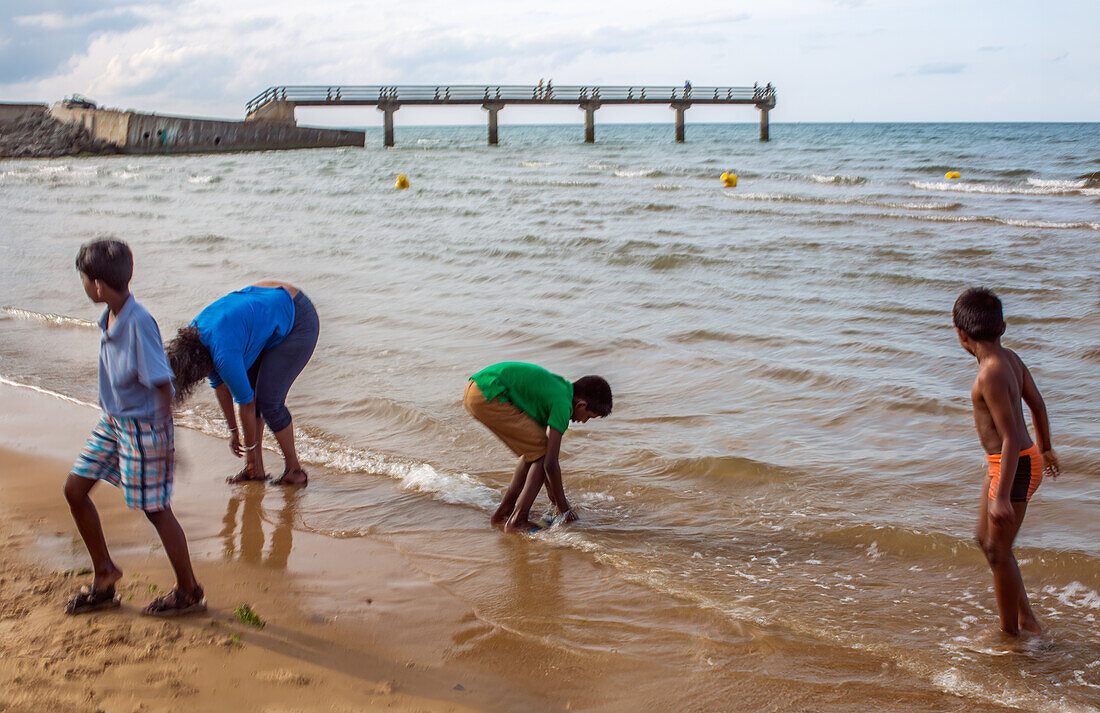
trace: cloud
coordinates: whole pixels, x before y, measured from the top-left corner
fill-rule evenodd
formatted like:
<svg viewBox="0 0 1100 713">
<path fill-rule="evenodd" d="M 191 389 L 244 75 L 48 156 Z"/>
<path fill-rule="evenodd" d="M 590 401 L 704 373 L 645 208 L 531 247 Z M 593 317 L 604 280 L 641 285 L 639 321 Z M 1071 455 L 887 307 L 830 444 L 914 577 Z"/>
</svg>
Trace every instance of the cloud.
<svg viewBox="0 0 1100 713">
<path fill-rule="evenodd" d="M 84 53 L 96 37 L 106 34 L 127 32 L 147 23 L 145 12 L 159 3 L 155 2 L 134 6 L 118 2 L 44 0 L 36 3 L 20 2 L 0 5 L 0 84 L 32 80 L 52 75 L 76 57 Z"/>
<path fill-rule="evenodd" d="M 940 62 L 920 65 L 915 72 L 918 74 L 926 75 L 939 74 L 957 74 L 961 73 L 965 70 L 967 65 L 964 63 Z"/>
<path fill-rule="evenodd" d="M 1056 57 L 1051 60 L 1053 62 L 1058 62 L 1065 59 L 1071 54 L 1067 51 Z"/>
<path fill-rule="evenodd" d="M 988 52 L 986 53 L 1004 51 L 1007 47 L 1000 45 L 989 45 L 978 48 L 978 52 Z"/>
</svg>

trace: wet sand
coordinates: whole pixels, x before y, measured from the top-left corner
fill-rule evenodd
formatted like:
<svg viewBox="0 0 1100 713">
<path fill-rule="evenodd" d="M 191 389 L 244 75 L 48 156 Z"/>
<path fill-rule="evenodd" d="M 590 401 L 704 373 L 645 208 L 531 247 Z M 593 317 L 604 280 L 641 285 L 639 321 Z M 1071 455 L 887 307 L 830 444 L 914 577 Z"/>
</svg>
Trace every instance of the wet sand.
<svg viewBox="0 0 1100 713">
<path fill-rule="evenodd" d="M 675 706 L 682 711 L 727 710 L 732 700 L 743 710 L 849 710 L 852 705 L 897 710 L 990 710 L 994 707 L 936 690 L 884 657 L 852 649 L 814 646 L 805 636 L 737 620 L 625 580 L 597 558 L 527 537 L 503 535 L 482 522 L 481 513 L 429 522 L 374 522 L 343 537 L 311 532 L 296 503 L 310 493 L 257 485 L 227 486 L 221 481 L 237 464 L 221 440 L 177 426 L 177 479 L 173 507 L 188 535 L 196 572 L 208 595 L 209 613 L 165 621 L 142 617 L 139 608 L 172 584 L 171 570 L 145 517 L 125 510 L 120 493 L 106 485 L 93 492 L 115 560 L 125 572 L 119 610 L 70 618 L 61 613 L 65 600 L 80 584 L 90 582 L 88 557 L 59 491 L 72 461 L 99 415 L 95 409 L 22 388 L 0 384 L 0 537 L 4 542 L 0 597 L 0 711 L 106 711 L 342 711 L 346 710 L 499 711 L 638 711 Z M 240 623 L 232 612 L 246 602 L 267 622 L 262 630 Z M 339 489 L 339 474 L 315 469 L 312 488 Z M 374 498 L 413 497 L 363 485 Z"/>
<path fill-rule="evenodd" d="M 480 674 L 440 662 L 438 640 L 446 640 L 465 612 L 443 592 L 410 570 L 392 549 L 361 539 L 333 543 L 310 533 L 295 532 L 293 575 L 273 567 L 228 560 L 215 550 L 224 523 L 209 514 L 224 511 L 225 489 L 208 487 L 221 466 L 217 441 L 182 429 L 176 435 L 180 457 L 174 506 L 190 540 L 196 571 L 207 592 L 209 612 L 166 621 L 140 616 L 140 607 L 172 585 L 172 574 L 154 533 L 141 514 L 127 511 L 117 490 L 101 484 L 93 493 L 113 555 L 125 572 L 117 610 L 71 617 L 61 614 L 66 598 L 82 584 L 90 584 L 89 561 L 59 491 L 83 436 L 97 419 L 97 411 L 24 390 L 0 385 L 0 695 L 0 711 L 166 711 L 187 708 L 204 711 L 389 710 L 476 711 L 491 685 Z M 298 603 L 318 598 L 325 589 L 336 589 L 344 602 L 359 600 L 361 612 L 354 622 L 306 611 Z M 262 630 L 242 624 L 232 612 L 246 602 L 267 622 Z M 342 577 L 327 574 L 342 559 Z M 368 569 L 361 579 L 350 575 Z"/>
</svg>

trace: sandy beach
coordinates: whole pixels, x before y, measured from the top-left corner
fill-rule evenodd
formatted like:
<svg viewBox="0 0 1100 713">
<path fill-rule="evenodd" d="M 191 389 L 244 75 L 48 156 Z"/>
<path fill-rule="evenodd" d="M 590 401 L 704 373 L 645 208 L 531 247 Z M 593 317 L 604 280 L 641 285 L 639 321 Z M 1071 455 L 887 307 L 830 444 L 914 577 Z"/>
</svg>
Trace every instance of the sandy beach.
<svg viewBox="0 0 1100 713">
<path fill-rule="evenodd" d="M 118 492 L 101 486 L 94 495 L 112 551 L 125 572 L 121 609 L 76 617 L 61 614 L 70 592 L 90 580 L 87 557 L 59 491 L 84 434 L 98 416 L 94 409 L 5 385 L 0 389 L 0 539 L 0 710 L 7 711 L 219 711 L 393 710 L 454 711 L 480 710 L 487 682 L 473 672 L 439 664 L 441 630 L 462 616 L 445 594 L 408 569 L 394 550 L 361 539 L 333 544 L 306 533 L 294 532 L 294 573 L 241 561 L 226 561 L 216 549 L 224 523 L 211 513 L 224 509 L 224 489 L 209 487 L 223 450 L 215 440 L 180 428 L 176 439 L 181 454 L 175 508 L 190 537 L 197 570 L 208 594 L 208 613 L 163 621 L 139 615 L 141 606 L 172 584 L 172 575 L 153 532 L 140 513 L 126 511 Z M 360 600 L 363 615 L 354 623 L 305 611 L 295 603 L 335 586 L 342 601 Z M 239 622 L 233 609 L 246 602 L 266 621 L 263 630 Z M 340 579 L 321 582 L 342 557 L 354 557 Z M 354 575 L 367 562 L 370 571 L 360 579 Z M 242 537 L 241 547 L 261 546 Z"/>
</svg>

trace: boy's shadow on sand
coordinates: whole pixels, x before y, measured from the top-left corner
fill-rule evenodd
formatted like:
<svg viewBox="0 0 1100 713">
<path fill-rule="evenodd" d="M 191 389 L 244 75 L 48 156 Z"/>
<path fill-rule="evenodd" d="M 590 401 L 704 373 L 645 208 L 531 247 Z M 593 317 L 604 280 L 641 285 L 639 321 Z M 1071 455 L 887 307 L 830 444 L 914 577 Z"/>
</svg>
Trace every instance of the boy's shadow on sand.
<svg viewBox="0 0 1100 713">
<path fill-rule="evenodd" d="M 265 540 L 263 499 L 268 490 L 262 486 L 249 484 L 242 488 L 244 494 L 235 494 L 229 498 L 226 513 L 219 536 L 223 538 L 225 555 L 228 560 L 236 554 L 241 561 L 256 564 L 261 564 L 276 569 L 286 569 L 293 544 L 293 523 L 296 516 L 300 494 L 299 489 L 287 489 L 282 491 L 283 504 L 272 523 L 274 527 L 270 539 L 270 548 L 265 557 L 264 548 Z M 237 530 L 238 512 L 240 516 L 239 540 Z"/>
</svg>

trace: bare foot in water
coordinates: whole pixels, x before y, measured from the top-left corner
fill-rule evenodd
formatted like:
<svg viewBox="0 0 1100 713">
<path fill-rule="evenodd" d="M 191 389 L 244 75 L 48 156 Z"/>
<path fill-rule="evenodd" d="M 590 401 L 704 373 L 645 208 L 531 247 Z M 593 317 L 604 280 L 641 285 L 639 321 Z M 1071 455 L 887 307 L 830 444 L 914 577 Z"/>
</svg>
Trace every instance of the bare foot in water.
<svg viewBox="0 0 1100 713">
<path fill-rule="evenodd" d="M 271 482 L 273 485 L 284 486 L 303 486 L 308 485 L 308 474 L 301 468 L 287 469 L 280 477 Z"/>
<path fill-rule="evenodd" d="M 1037 636 L 1041 636 L 1043 631 L 1041 626 L 1033 615 L 1021 615 L 1018 619 L 1018 625 L 1021 633 L 1025 632 Z"/>
<path fill-rule="evenodd" d="M 526 518 L 519 521 L 509 521 L 505 526 L 505 532 L 523 532 L 525 533 L 537 528 L 537 526 Z"/>
<path fill-rule="evenodd" d="M 262 473 L 254 474 L 250 468 L 246 467 L 234 475 L 226 478 L 226 482 L 229 484 L 235 484 L 247 482 L 261 481 L 265 481 L 267 477 L 266 473 Z"/>
</svg>

